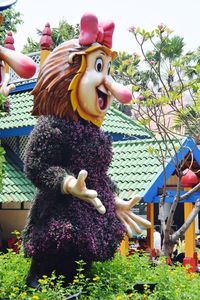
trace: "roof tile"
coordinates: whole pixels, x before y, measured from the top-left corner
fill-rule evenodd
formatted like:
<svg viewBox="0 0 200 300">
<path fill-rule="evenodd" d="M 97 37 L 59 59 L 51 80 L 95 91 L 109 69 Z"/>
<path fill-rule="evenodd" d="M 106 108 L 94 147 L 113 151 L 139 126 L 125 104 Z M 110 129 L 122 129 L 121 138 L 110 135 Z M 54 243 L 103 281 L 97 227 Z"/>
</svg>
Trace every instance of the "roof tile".
<svg viewBox="0 0 200 300">
<path fill-rule="evenodd" d="M 10 158 L 6 157 L 6 162 L 5 175 L 3 181 L 3 189 L 0 195 L 0 202 L 9 202 L 13 201 L 18 202 L 27 201 L 31 201 L 35 189 L 31 182 L 27 179 L 24 173 L 20 169 L 20 168 L 13 163 Z"/>
<path fill-rule="evenodd" d="M 124 199 L 131 199 L 134 194 L 138 193 L 142 193 L 151 182 L 161 167 L 159 162 L 157 158 L 151 154 L 148 150 L 150 146 L 155 148 L 156 144 L 155 140 L 145 139 L 147 140 L 122 141 L 113 143 L 113 149 L 114 155 L 112 164 L 109 170 L 109 174 L 116 183 L 121 191 L 119 196 Z"/>
<path fill-rule="evenodd" d="M 36 123 L 36 118 L 33 116 L 31 114 L 33 103 L 33 97 L 30 92 L 23 92 L 19 93 L 14 93 L 9 96 L 11 105 L 10 108 L 10 113 L 2 118 L 0 118 L 0 130 L 8 129 L 19 128 L 30 126 L 34 126 Z M 143 137 L 144 138 L 150 138 L 150 133 L 146 129 L 137 122 L 132 119 L 119 111 L 112 106 L 107 113 L 106 117 L 103 123 L 103 130 L 108 133 L 113 134 L 118 134 L 131 137 L 139 138 Z"/>
</svg>

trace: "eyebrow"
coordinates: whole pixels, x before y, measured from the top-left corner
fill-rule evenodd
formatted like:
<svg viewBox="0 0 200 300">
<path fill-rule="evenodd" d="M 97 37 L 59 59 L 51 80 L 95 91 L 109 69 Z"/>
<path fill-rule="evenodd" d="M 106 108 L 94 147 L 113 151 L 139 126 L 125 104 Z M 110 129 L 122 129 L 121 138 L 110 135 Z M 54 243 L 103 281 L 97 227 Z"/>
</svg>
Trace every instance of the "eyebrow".
<svg viewBox="0 0 200 300">
<path fill-rule="evenodd" d="M 99 53 L 105 56 L 106 54 L 103 52 L 101 52 Z"/>
</svg>

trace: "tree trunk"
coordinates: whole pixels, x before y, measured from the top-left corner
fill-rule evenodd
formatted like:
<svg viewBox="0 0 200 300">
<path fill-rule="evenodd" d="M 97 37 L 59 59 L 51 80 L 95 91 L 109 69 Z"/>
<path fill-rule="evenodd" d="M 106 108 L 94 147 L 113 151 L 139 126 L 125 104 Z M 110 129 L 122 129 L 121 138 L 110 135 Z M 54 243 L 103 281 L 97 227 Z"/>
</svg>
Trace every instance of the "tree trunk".
<svg viewBox="0 0 200 300">
<path fill-rule="evenodd" d="M 167 256 L 173 253 L 173 250 L 174 246 L 178 240 L 179 238 L 183 237 L 184 234 L 196 217 L 200 210 L 200 199 L 197 199 L 195 206 L 185 222 L 177 231 L 169 235 L 168 234 L 169 229 L 168 231 L 167 229 L 167 235 L 165 229 L 164 236 L 163 245 L 162 250 L 163 254 Z"/>
</svg>

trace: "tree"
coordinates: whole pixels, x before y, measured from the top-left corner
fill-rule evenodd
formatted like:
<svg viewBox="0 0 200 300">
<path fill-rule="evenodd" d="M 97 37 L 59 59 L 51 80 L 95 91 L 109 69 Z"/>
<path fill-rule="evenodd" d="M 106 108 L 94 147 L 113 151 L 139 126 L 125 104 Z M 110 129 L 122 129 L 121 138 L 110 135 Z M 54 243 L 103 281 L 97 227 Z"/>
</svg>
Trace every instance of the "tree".
<svg viewBox="0 0 200 300">
<path fill-rule="evenodd" d="M 17 25 L 22 24 L 23 22 L 23 20 L 21 18 L 21 13 L 16 11 L 14 8 L 10 8 L 3 11 L 1 14 L 3 17 L 3 23 L 4 24 L 0 25 L 0 45 L 2 45 L 4 44 L 4 40 L 6 37 L 8 32 L 11 31 L 11 32 L 16 33 L 17 31 Z"/>
<path fill-rule="evenodd" d="M 181 180 L 186 163 L 185 159 L 180 165 L 176 162 L 177 150 L 181 147 L 180 138 L 187 134 L 193 137 L 197 142 L 200 141 L 200 94 L 199 90 L 200 78 L 200 49 L 194 52 L 189 52 L 184 55 L 184 39 L 178 36 L 172 36 L 172 32 L 165 24 L 161 24 L 154 30 L 149 32 L 143 29 L 133 27 L 129 30 L 133 34 L 135 42 L 139 45 L 140 51 L 140 55 L 135 53 L 130 56 L 123 52 L 119 54 L 118 60 L 113 67 L 113 74 L 118 80 L 123 82 L 132 86 L 133 98 L 132 108 L 134 117 L 138 119 L 146 127 L 154 133 L 154 137 L 156 141 L 162 140 L 162 143 L 158 143 L 158 147 L 150 149 L 151 154 L 156 156 L 159 160 L 163 168 L 164 174 L 166 175 L 165 169 L 166 161 L 170 158 L 174 160 L 177 178 L 176 194 L 173 201 L 167 220 L 164 217 L 164 206 L 166 197 L 167 185 L 166 176 L 163 183 L 164 187 L 160 198 L 159 209 L 161 224 L 164 235 L 164 245 L 163 249 L 165 254 L 170 253 L 177 239 L 183 235 L 200 210 L 200 198 L 196 203 L 196 205 L 192 213 L 180 229 L 172 234 L 171 230 L 174 219 L 174 214 L 180 199 L 187 197 L 181 195 Z M 189 192 L 192 193 L 200 186 L 199 184 Z M 190 154 L 192 157 L 192 150 Z"/>
<path fill-rule="evenodd" d="M 59 23 L 58 27 L 54 28 L 52 28 L 52 34 L 51 36 L 53 41 L 53 45 L 52 47 L 53 49 L 63 42 L 74 38 L 77 38 L 79 34 L 79 26 L 78 24 L 74 26 L 67 23 L 67 21 L 63 20 L 62 19 Z M 32 38 L 28 37 L 27 39 L 27 43 L 25 44 L 22 52 L 26 54 L 28 53 L 35 52 L 40 50 L 39 42 L 34 41 Z M 42 30 L 38 29 L 37 28 L 37 33 L 40 37 L 42 34 Z"/>
</svg>

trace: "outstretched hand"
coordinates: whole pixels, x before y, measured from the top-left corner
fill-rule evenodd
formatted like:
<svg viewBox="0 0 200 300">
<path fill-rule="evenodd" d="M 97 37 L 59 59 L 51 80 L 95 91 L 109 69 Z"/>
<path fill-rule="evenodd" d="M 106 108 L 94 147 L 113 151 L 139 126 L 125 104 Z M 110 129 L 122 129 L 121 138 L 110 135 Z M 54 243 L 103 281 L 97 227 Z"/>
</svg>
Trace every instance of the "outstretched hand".
<svg viewBox="0 0 200 300">
<path fill-rule="evenodd" d="M 10 77 L 8 73 L 5 73 L 3 82 L 1 87 L 0 88 L 0 93 L 4 95 L 6 98 L 9 95 L 10 91 L 14 89 L 15 87 L 15 85 L 13 84 L 8 85 L 8 84 Z"/>
<path fill-rule="evenodd" d="M 124 225 L 129 236 L 130 237 L 132 237 L 134 232 L 141 235 L 142 231 L 141 229 L 138 225 L 142 226 L 146 228 L 150 228 L 151 224 L 148 220 L 144 219 L 137 215 L 132 212 L 131 210 L 141 199 L 140 195 L 136 195 L 132 200 L 126 201 L 123 200 L 116 196 L 115 200 L 116 202 L 116 212 L 117 216 L 119 219 Z"/>
<path fill-rule="evenodd" d="M 68 175 L 65 179 L 63 185 L 63 189 L 64 193 L 73 195 L 74 196 L 93 205 L 99 213 L 104 214 L 106 211 L 105 207 L 97 196 L 97 192 L 95 190 L 87 189 L 85 181 L 87 177 L 88 174 L 86 170 L 81 170 L 78 175 L 77 179 L 73 176 Z"/>
</svg>

